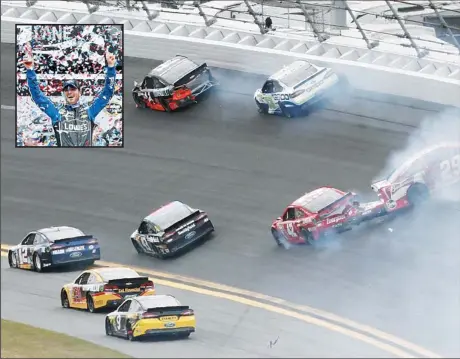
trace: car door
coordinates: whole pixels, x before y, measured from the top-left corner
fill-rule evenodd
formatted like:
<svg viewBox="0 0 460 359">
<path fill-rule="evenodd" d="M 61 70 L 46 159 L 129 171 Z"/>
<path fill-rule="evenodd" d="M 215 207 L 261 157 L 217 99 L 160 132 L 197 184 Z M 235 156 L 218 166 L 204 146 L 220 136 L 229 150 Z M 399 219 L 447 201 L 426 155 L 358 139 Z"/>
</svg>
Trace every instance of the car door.
<svg viewBox="0 0 460 359">
<path fill-rule="evenodd" d="M 297 240 L 299 237 L 299 229 L 296 223 L 296 208 L 292 207 L 288 207 L 282 217 L 283 221 L 280 223 L 281 229 L 286 239 L 291 240 Z"/>
<path fill-rule="evenodd" d="M 128 311 L 126 315 L 126 328 L 133 328 L 135 324 L 140 318 L 141 314 L 143 311 L 141 306 L 139 302 L 134 298 L 131 301 Z"/>
<path fill-rule="evenodd" d="M 83 290 L 83 286 L 87 284 L 88 278 L 89 278 L 91 274 L 89 271 L 85 271 L 76 279 L 72 287 L 71 293 L 70 294 L 71 298 L 70 299 L 70 305 L 73 307 L 82 308 L 86 308 L 86 294 Z"/>
<path fill-rule="evenodd" d="M 37 233 L 33 232 L 27 235 L 16 250 L 16 255 L 18 267 L 28 269 L 32 269 L 32 259 L 34 246 L 34 242 L 36 234 Z"/>
<path fill-rule="evenodd" d="M 132 299 L 128 299 L 122 303 L 116 311 L 114 315 L 113 326 L 113 328 L 116 334 L 121 336 L 125 336 L 127 333 L 126 329 L 127 317 L 130 305 L 131 305 Z"/>
<path fill-rule="evenodd" d="M 269 113 L 272 113 L 279 109 L 279 103 L 274 98 L 276 90 L 275 81 L 273 80 L 267 80 L 264 84 L 258 97 L 258 101 L 259 101 L 268 105 L 268 109 Z"/>
</svg>

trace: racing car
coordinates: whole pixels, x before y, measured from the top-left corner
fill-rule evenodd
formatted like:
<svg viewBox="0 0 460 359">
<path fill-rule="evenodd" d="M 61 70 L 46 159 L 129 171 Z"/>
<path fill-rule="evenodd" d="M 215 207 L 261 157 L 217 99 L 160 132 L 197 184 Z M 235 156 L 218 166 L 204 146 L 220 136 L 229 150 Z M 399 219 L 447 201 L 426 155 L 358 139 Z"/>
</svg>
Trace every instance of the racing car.
<svg viewBox="0 0 460 359">
<path fill-rule="evenodd" d="M 195 332 L 196 326 L 195 312 L 188 306 L 184 306 L 174 297 L 170 295 L 156 295 L 154 296 L 130 298 L 123 302 L 116 311 L 106 315 L 105 326 L 106 335 L 111 336 L 117 336 L 133 341 L 143 338 L 161 335 L 171 335 L 184 338 L 189 337 L 191 333 Z"/>
<path fill-rule="evenodd" d="M 269 77 L 261 88 L 256 90 L 254 98 L 260 113 L 267 114 L 281 115 L 290 118 L 299 115 L 310 106 L 320 100 L 334 88 L 339 82 L 339 77 L 329 68 L 320 67 L 303 60 L 297 60 L 277 72 Z"/>
<path fill-rule="evenodd" d="M 442 143 L 428 148 L 407 159 L 407 160 L 395 169 L 384 179 L 374 182 L 370 187 L 378 194 L 379 198 L 383 201 L 388 212 L 394 212 L 398 210 L 417 206 L 429 198 L 431 194 L 450 186 L 460 182 L 460 143 Z"/>
<path fill-rule="evenodd" d="M 290 244 L 312 244 L 319 239 L 332 233 L 339 233 L 349 230 L 354 226 L 371 219 L 386 215 L 383 201 L 379 200 L 372 202 L 361 204 L 357 194 L 352 192 L 347 192 L 331 187 L 321 187 L 302 196 L 290 204 L 284 211 L 283 215 L 275 220 L 272 224 L 271 229 L 272 235 L 278 245 L 288 248 Z"/>
<path fill-rule="evenodd" d="M 171 112 L 179 108 L 186 107 L 194 103 L 197 103 L 198 97 L 217 85 L 218 85 L 206 63 L 199 65 L 188 58 L 184 56 L 177 55 L 173 58 L 163 63 L 150 71 L 141 84 L 134 82 L 134 86 L 132 93 L 137 108 L 148 108 L 159 111 Z"/>
<path fill-rule="evenodd" d="M 186 204 L 179 201 L 173 201 L 161 207 L 146 217 L 144 219 L 139 226 L 131 235 L 131 240 L 133 245 L 137 252 L 147 254 L 159 258 L 163 258 L 172 256 L 182 250 L 201 239 L 208 238 L 214 230 L 214 226 L 210 220 L 207 213 L 199 209 L 192 208 Z"/>
<path fill-rule="evenodd" d="M 76 263 L 81 264 L 92 265 L 94 261 L 100 259 L 100 247 L 97 239 L 91 235 L 87 235 L 80 230 L 76 228 L 65 226 L 45 228 L 30 232 L 19 244 L 9 249 L 8 254 L 9 267 L 33 270 L 39 272 L 54 267 Z"/>
<path fill-rule="evenodd" d="M 66 308 L 85 309 L 92 313 L 102 310 L 112 310 L 116 308 L 126 299 L 139 296 L 148 296 L 155 295 L 155 287 L 153 282 L 147 277 L 139 275 L 135 270 L 124 267 L 104 267 L 84 271 L 71 283 L 64 285 L 61 290 L 61 303 L 62 307 Z"/>
</svg>

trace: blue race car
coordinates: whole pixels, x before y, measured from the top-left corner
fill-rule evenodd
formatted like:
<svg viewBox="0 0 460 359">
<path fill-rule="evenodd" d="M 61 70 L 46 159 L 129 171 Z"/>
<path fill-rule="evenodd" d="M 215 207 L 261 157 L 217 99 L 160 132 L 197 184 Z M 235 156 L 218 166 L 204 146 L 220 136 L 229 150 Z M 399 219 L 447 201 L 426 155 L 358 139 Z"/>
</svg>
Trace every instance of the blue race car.
<svg viewBox="0 0 460 359">
<path fill-rule="evenodd" d="M 303 60 L 297 60 L 272 75 L 267 79 L 262 88 L 255 92 L 254 98 L 260 113 L 268 114 L 281 115 L 290 118 L 299 114 L 314 103 L 322 99 L 333 88 L 339 83 L 339 77 L 329 68 L 319 67 Z"/>
<path fill-rule="evenodd" d="M 77 263 L 81 264 L 92 265 L 94 261 L 100 259 L 100 247 L 97 239 L 91 235 L 87 235 L 80 230 L 72 227 L 64 226 L 58 227 L 50 227 L 31 232 L 17 245 L 9 249 L 8 256 L 9 266 L 13 268 L 19 268 L 33 270 L 40 272 L 47 268 Z"/>
</svg>

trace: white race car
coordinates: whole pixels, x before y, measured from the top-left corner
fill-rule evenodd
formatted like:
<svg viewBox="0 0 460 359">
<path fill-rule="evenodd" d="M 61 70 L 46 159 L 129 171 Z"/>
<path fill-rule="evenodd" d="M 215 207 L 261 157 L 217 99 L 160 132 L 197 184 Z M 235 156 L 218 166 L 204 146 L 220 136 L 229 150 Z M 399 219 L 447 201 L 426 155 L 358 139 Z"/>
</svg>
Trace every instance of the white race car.
<svg viewBox="0 0 460 359">
<path fill-rule="evenodd" d="M 339 83 L 339 77 L 329 68 L 319 67 L 303 60 L 297 60 L 270 76 L 262 87 L 255 92 L 254 98 L 260 112 L 266 114 L 282 115 L 289 118 L 299 114 L 309 106 L 318 101 L 328 92 Z"/>
</svg>

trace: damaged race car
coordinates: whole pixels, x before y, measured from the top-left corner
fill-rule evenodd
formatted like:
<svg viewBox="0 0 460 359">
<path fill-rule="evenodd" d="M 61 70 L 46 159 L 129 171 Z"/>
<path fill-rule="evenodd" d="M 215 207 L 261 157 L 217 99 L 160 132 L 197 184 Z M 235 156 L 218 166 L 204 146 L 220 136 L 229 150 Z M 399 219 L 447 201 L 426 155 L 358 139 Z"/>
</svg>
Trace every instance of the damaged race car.
<svg viewBox="0 0 460 359">
<path fill-rule="evenodd" d="M 355 226 L 365 221 L 382 216 L 386 214 L 384 203 L 380 200 L 362 204 L 359 202 L 357 194 L 350 192 L 345 192 L 335 188 L 329 187 L 321 187 L 311 192 L 307 193 L 290 204 L 285 210 L 282 216 L 277 218 L 272 224 L 271 228 L 271 232 L 278 246 L 283 246 L 288 249 L 291 244 L 312 244 L 324 236 L 334 233 L 340 233 L 351 229 Z"/>
<path fill-rule="evenodd" d="M 146 76 L 141 84 L 134 82 L 134 86 L 132 93 L 137 108 L 148 108 L 159 111 L 171 112 L 179 108 L 182 108 L 198 102 L 199 96 L 218 85 L 206 63 L 199 65 L 186 57 L 178 55 L 153 69 Z"/>
<path fill-rule="evenodd" d="M 261 88 L 255 91 L 254 98 L 259 112 L 265 114 L 281 115 L 288 118 L 294 117 L 301 114 L 305 110 L 315 103 L 324 98 L 340 81 L 339 76 L 330 68 L 319 67 L 304 60 L 297 60 L 277 72 L 269 77 Z"/>
<path fill-rule="evenodd" d="M 380 199 L 384 202 L 386 210 L 390 213 L 403 209 L 414 207 L 424 202 L 433 194 L 453 185 L 460 183 L 460 143 L 442 143 L 428 148 L 407 159 L 401 166 L 399 166 L 383 179 L 373 183 L 371 187 L 378 195 Z"/>
</svg>

